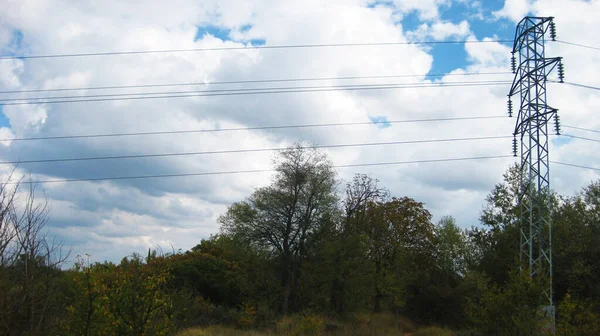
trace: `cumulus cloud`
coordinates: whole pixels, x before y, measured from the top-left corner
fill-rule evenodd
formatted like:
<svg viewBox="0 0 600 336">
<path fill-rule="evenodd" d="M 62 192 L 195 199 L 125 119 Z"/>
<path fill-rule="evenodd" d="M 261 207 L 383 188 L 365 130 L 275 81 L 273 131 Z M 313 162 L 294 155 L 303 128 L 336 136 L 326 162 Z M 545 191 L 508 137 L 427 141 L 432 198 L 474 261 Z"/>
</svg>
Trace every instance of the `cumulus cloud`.
<svg viewBox="0 0 600 336">
<path fill-rule="evenodd" d="M 20 53 L 51 54 L 106 51 L 242 47 L 261 39 L 266 45 L 404 41 L 429 38 L 437 40 L 474 39 L 474 26 L 467 21 L 452 22 L 441 15 L 451 1 L 396 1 L 374 6 L 372 1 L 357 0 L 307 1 L 175 1 L 156 4 L 84 1 L 67 4 L 27 0 L 13 1 L 0 8 L 0 51 L 13 42 L 6 32 L 22 32 Z M 327 79 L 322 81 L 223 85 L 217 84 L 118 90 L 122 93 L 268 87 L 392 83 L 443 83 L 467 80 L 455 74 L 508 71 L 510 63 L 510 46 L 492 42 L 465 44 L 466 66 L 456 67 L 449 76 L 432 80 L 423 77 L 431 70 L 434 59 L 429 50 L 415 45 L 280 49 L 258 49 L 0 61 L 0 90 L 55 89 L 59 88 L 297 78 L 326 78 L 356 76 L 413 75 L 417 77 L 356 81 Z M 181 98 L 38 105 L 4 106 L 2 110 L 12 127 L 0 129 L 1 138 L 208 129 L 366 121 L 376 117 L 393 120 L 505 115 L 507 87 L 464 87 Z M 51 230 L 75 247 L 75 253 L 90 253 L 96 260 L 111 259 L 159 245 L 187 249 L 218 230 L 217 219 L 230 203 L 242 199 L 269 181 L 270 173 L 264 173 L 45 184 L 52 208 Z M 170 135 L 4 142 L 0 152 L 3 161 L 267 148 L 280 148 L 304 139 L 321 145 L 511 135 L 514 119 L 503 119 L 401 124 L 380 128 L 374 125 L 175 134 Z M 474 225 L 486 193 L 497 183 L 512 159 L 489 160 L 338 169 L 340 178 L 350 179 L 355 172 L 372 173 L 397 196 L 409 196 L 424 202 L 437 218 L 448 213 L 457 216 L 461 226 Z M 273 152 L 179 156 L 135 159 L 19 164 L 19 171 L 40 179 L 106 177 L 270 169 Z M 326 150 L 337 165 L 510 154 L 510 139 L 361 147 Z M 597 32 L 598 2 L 540 0 L 531 3 L 506 0 L 502 15 L 518 22 L 525 7 L 538 15 L 549 15 L 547 8 L 555 8 L 562 16 L 556 18 L 560 39 L 599 45 Z M 589 113 L 600 108 L 598 93 L 552 83 L 549 87 L 549 103 L 559 108 L 564 124 L 600 128 L 600 120 Z M 549 42 L 548 55 L 564 56 L 568 80 L 598 85 L 594 68 L 600 54 Z M 594 144 L 576 140 L 552 146 L 552 159 L 594 165 Z M 598 176 L 563 167 L 553 170 L 552 181 L 560 192 L 571 192 Z M 110 94 L 116 89 L 17 94 L 10 98 Z M 406 33 L 399 18 L 415 11 L 422 22 L 416 32 Z M 198 27 L 222 27 L 226 36 L 204 35 L 195 40 Z M 485 76 L 481 79 L 512 79 L 511 75 Z M 577 15 L 569 15 L 568 7 L 577 8 Z M 485 41 L 498 37 L 477 35 Z"/>
<path fill-rule="evenodd" d="M 464 38 L 471 34 L 469 23 L 466 21 L 462 21 L 457 24 L 450 22 L 439 21 L 431 24 L 425 23 L 421 25 L 414 31 L 408 32 L 408 36 L 411 36 L 415 40 L 429 40 L 429 38 L 437 41 L 441 40 L 445 40 L 449 38 Z"/>
<path fill-rule="evenodd" d="M 451 4 L 451 1 L 447 0 L 418 0 L 420 1 L 412 0 L 407 1 L 403 0 L 394 0 L 393 2 L 396 7 L 402 12 L 406 12 L 417 11 L 421 20 L 433 20 L 439 18 L 439 13 L 440 7 L 445 7 Z"/>
<path fill-rule="evenodd" d="M 502 9 L 493 13 L 496 18 L 508 18 L 513 21 L 519 21 L 525 16 L 529 14 L 532 8 L 532 3 L 535 1 L 529 0 L 506 0 Z"/>
</svg>

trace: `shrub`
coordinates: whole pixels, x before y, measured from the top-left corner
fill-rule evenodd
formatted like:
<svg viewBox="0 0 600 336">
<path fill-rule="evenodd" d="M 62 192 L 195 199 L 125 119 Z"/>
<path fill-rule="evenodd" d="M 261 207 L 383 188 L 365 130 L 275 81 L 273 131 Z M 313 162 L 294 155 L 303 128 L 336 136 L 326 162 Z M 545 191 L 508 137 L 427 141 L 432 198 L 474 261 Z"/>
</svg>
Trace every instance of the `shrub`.
<svg viewBox="0 0 600 336">
<path fill-rule="evenodd" d="M 244 304 L 241 308 L 239 319 L 238 318 L 237 325 L 238 327 L 246 329 L 251 327 L 255 325 L 256 321 L 257 310 L 255 306 L 248 304 Z"/>
<path fill-rule="evenodd" d="M 568 291 L 558 306 L 557 331 L 558 334 L 567 336 L 584 335 L 600 335 L 600 314 L 595 313 L 591 304 L 583 301 L 574 300 Z"/>
</svg>

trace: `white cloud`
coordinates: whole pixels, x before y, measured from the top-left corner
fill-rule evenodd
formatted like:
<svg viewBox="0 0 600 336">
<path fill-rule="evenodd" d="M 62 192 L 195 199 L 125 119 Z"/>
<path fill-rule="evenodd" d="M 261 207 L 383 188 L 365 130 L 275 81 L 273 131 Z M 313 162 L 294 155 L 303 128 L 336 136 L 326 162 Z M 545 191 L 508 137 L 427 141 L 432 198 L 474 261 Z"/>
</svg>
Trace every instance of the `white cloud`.
<svg viewBox="0 0 600 336">
<path fill-rule="evenodd" d="M 3 112 L 10 121 L 14 133 L 18 135 L 36 133 L 43 125 L 47 119 L 48 116 L 46 107 L 42 105 L 19 105 L 17 106 L 6 106 L 3 108 Z"/>
<path fill-rule="evenodd" d="M 1 127 L 0 130 L 0 139 L 2 139 L 6 141 L 1 141 L 0 144 L 7 147 L 11 145 L 12 143 L 12 141 L 10 140 L 14 139 L 14 135 L 10 129 L 11 128 L 5 127 Z"/>
<path fill-rule="evenodd" d="M 529 14 L 532 9 L 532 0 L 505 0 L 504 7 L 500 10 L 493 13 L 496 18 L 507 18 L 514 21 L 519 21 L 525 16 Z"/>
<path fill-rule="evenodd" d="M 440 6 L 445 6 L 450 5 L 451 1 L 447 0 L 394 0 L 393 3 L 400 11 L 404 12 L 417 11 L 421 20 L 433 20 L 439 18 L 439 10 Z"/>
<path fill-rule="evenodd" d="M 497 42 L 492 42 L 496 39 L 487 38 L 481 39 L 486 43 L 470 43 L 465 46 L 468 56 L 474 66 L 486 68 L 496 68 L 500 71 L 510 69 L 510 59 L 512 48 L 512 46 L 508 46 Z"/>
<path fill-rule="evenodd" d="M 430 40 L 430 38 L 437 41 L 446 40 L 451 37 L 456 38 L 465 38 L 471 34 L 471 33 L 468 21 L 463 21 L 457 24 L 450 22 L 438 21 L 431 24 L 424 23 L 415 30 L 407 33 L 413 40 Z"/>
<path fill-rule="evenodd" d="M 21 87 L 20 77 L 23 71 L 23 62 L 19 60 L 7 59 L 3 60 L 0 60 L 0 85 L 7 89 L 13 89 Z"/>
</svg>

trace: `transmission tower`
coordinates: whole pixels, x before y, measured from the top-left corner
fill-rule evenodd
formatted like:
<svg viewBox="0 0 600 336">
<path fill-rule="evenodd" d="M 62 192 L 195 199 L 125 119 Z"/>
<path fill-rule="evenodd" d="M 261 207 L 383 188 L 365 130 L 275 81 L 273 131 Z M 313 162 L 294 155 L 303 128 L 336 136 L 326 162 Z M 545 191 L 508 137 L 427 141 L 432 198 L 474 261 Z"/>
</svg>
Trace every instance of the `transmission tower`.
<svg viewBox="0 0 600 336">
<path fill-rule="evenodd" d="M 547 105 L 546 83 L 549 74 L 558 67 L 558 78 L 561 83 L 564 79 L 564 70 L 561 57 L 546 58 L 545 53 L 546 33 L 554 41 L 557 36 L 553 17 L 524 17 L 517 26 L 512 53 L 512 70 L 515 76 L 509 95 L 508 106 L 509 114 L 512 118 L 513 108 L 511 97 L 518 96 L 520 103 L 513 135 L 513 155 L 517 156 L 518 145 L 516 140 L 520 137 L 520 189 L 519 193 L 520 205 L 520 249 L 521 269 L 528 272 L 531 277 L 540 277 L 544 282 L 543 295 L 546 302 L 543 308 L 552 322 L 552 329 L 554 329 L 554 310 L 552 294 L 551 199 L 550 191 L 548 123 L 553 121 L 555 133 L 560 134 L 558 110 Z"/>
</svg>

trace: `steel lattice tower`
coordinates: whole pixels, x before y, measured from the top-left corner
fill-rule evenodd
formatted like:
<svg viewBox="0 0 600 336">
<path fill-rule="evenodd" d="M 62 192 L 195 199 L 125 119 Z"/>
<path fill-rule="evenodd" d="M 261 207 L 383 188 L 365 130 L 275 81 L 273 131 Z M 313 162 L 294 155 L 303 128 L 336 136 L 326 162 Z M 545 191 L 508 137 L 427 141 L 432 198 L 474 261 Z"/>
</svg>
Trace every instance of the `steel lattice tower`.
<svg viewBox="0 0 600 336">
<path fill-rule="evenodd" d="M 547 104 L 546 84 L 549 74 L 558 66 L 558 79 L 563 83 L 564 75 L 561 57 L 545 58 L 545 40 L 547 32 L 554 41 L 556 36 L 555 26 L 552 17 L 525 17 L 517 26 L 512 53 L 512 68 L 515 77 L 510 90 L 508 104 L 509 114 L 512 118 L 512 96 L 519 96 L 520 104 L 514 131 L 513 154 L 517 157 L 517 137 L 520 138 L 520 203 L 520 251 L 521 269 L 528 272 L 531 277 L 541 276 L 545 282 L 543 295 L 547 303 L 544 307 L 554 326 L 554 310 L 552 295 L 551 199 L 550 193 L 548 123 L 553 120 L 556 133 L 560 133 L 558 111 Z"/>
</svg>

